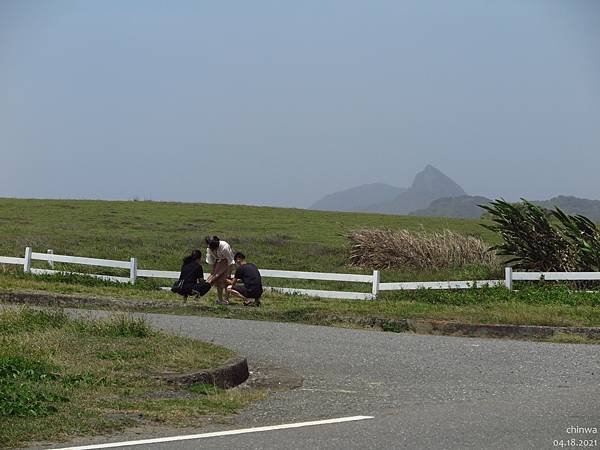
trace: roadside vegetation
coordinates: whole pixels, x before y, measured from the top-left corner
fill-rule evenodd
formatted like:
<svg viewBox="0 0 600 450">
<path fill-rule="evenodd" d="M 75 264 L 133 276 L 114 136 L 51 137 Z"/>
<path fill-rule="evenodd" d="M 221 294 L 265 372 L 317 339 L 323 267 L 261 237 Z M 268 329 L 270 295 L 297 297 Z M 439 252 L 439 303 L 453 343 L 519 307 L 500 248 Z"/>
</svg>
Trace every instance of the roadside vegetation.
<svg viewBox="0 0 600 450">
<path fill-rule="evenodd" d="M 185 306 L 180 297 L 170 292 L 131 286 L 110 284 L 91 280 L 89 284 L 71 283 L 65 280 L 54 280 L 50 277 L 43 280 L 37 277 L 0 275 L 0 297 L 11 292 L 27 292 L 77 296 L 82 298 L 77 304 L 86 308 L 86 298 L 117 299 L 112 307 L 130 310 L 171 313 L 208 315 L 222 317 L 347 326 L 348 324 L 369 327 L 373 319 L 383 318 L 392 319 L 429 319 L 450 320 L 469 323 L 525 324 L 559 326 L 600 326 L 600 291 L 588 292 L 573 292 L 569 286 L 550 283 L 519 283 L 516 291 L 511 292 L 502 287 L 459 290 L 429 290 L 381 292 L 378 301 L 323 299 L 269 293 L 265 294 L 260 308 L 248 308 L 234 302 L 229 308 L 215 304 L 216 295 L 212 292 L 200 299 L 190 298 Z M 97 303 L 90 302 L 89 307 L 99 309 Z"/>
<path fill-rule="evenodd" d="M 573 261 L 595 261 L 594 239 L 578 236 L 578 230 L 595 230 L 589 222 L 579 218 L 548 217 L 548 213 L 541 210 L 546 219 L 528 204 L 513 209 L 500 201 L 489 207 L 486 221 L 313 211 L 262 207 L 174 203 L 32 200 L 0 199 L 0 255 L 20 256 L 26 244 L 41 252 L 50 247 L 57 253 L 125 260 L 134 255 L 139 258 L 139 268 L 178 270 L 182 256 L 201 244 L 203 235 L 216 234 L 232 243 L 234 249 L 243 251 L 261 268 L 333 272 L 370 273 L 373 267 L 382 268 L 382 282 L 498 279 L 503 277 L 502 262 L 512 256 L 523 264 L 538 257 L 530 249 L 540 250 L 549 229 L 559 227 L 563 239 L 582 240 Z M 327 324 L 367 323 L 374 318 L 406 318 L 452 320 L 471 323 L 600 326 L 600 292 L 574 292 L 574 284 L 516 282 L 517 292 L 509 292 L 502 287 L 446 291 L 407 291 L 381 292 L 378 301 L 350 301 L 289 296 L 272 293 L 265 294 L 262 308 L 248 309 L 234 305 L 229 308 L 214 305 L 214 293 L 183 306 L 177 295 L 157 289 L 170 284 L 169 280 L 139 279 L 135 286 L 119 285 L 77 275 L 27 276 L 17 267 L 0 267 L 0 293 L 32 291 L 136 301 L 124 308 L 257 319 Z M 273 279 L 264 279 L 266 286 L 277 286 L 370 292 L 370 284 Z M 391 240 L 390 246 L 377 249 L 369 240 Z M 499 257 L 485 249 L 494 245 Z M 74 269 L 57 264 L 57 269 Z M 352 320 L 337 320 L 336 316 Z"/>
<path fill-rule="evenodd" d="M 179 426 L 229 415 L 259 395 L 251 391 L 208 389 L 178 389 L 156 377 L 158 373 L 207 369 L 218 366 L 233 355 L 229 350 L 209 344 L 153 331 L 145 321 L 122 315 L 102 320 L 71 319 L 61 310 L 0 309 L 0 447 L 11 448 L 34 441 L 63 440 L 79 435 L 108 432 L 135 425 L 165 424 Z"/>
</svg>

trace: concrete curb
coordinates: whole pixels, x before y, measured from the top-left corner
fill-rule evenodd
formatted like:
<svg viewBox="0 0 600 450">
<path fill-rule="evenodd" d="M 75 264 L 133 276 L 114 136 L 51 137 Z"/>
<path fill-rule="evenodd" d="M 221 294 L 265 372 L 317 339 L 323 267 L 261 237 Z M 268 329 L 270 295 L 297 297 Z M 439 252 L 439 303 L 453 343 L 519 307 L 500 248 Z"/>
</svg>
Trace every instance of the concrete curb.
<svg viewBox="0 0 600 450">
<path fill-rule="evenodd" d="M 333 314 L 324 316 L 320 315 L 313 317 L 317 323 L 332 324 L 340 323 L 356 325 L 362 327 L 378 328 L 384 331 L 401 332 L 413 332 L 418 334 L 521 339 L 550 339 L 555 336 L 562 335 L 577 336 L 593 340 L 600 340 L 600 327 L 561 327 L 526 325 L 482 324 L 461 323 L 452 321 L 417 319 L 395 319 L 376 317 L 361 317 L 337 315 Z M 76 308 L 83 306 L 92 306 L 114 308 L 120 308 L 125 307 L 134 309 L 155 308 L 159 306 L 172 307 L 178 307 L 182 306 L 181 302 L 177 302 L 129 299 L 116 299 L 89 297 L 61 294 L 33 292 L 0 292 L 0 302 L 41 306 L 67 307 Z"/>
<path fill-rule="evenodd" d="M 434 320 L 414 320 L 408 319 L 407 323 L 410 330 L 420 334 L 484 337 L 521 339 L 549 339 L 558 335 L 563 335 L 578 336 L 593 340 L 600 340 L 600 327 L 559 327 L 527 325 L 483 324 L 473 324 Z"/>
<path fill-rule="evenodd" d="M 562 327 L 527 325 L 495 324 L 477 324 L 438 320 L 418 319 L 392 319 L 372 317 L 368 318 L 362 318 L 332 315 L 324 318 L 324 322 L 335 323 L 349 323 L 363 326 L 380 328 L 384 331 L 399 332 L 412 332 L 417 334 L 474 337 L 522 339 L 535 339 L 548 340 L 555 336 L 567 335 L 572 336 L 577 336 L 592 340 L 600 340 L 600 327 Z"/>
<path fill-rule="evenodd" d="M 223 365 L 215 369 L 195 372 L 181 373 L 167 373 L 155 374 L 156 378 L 162 379 L 168 383 L 181 386 L 189 386 L 195 384 L 205 384 L 218 386 L 219 388 L 228 389 L 239 385 L 246 381 L 249 377 L 249 370 L 246 358 L 235 358 L 228 361 Z"/>
</svg>

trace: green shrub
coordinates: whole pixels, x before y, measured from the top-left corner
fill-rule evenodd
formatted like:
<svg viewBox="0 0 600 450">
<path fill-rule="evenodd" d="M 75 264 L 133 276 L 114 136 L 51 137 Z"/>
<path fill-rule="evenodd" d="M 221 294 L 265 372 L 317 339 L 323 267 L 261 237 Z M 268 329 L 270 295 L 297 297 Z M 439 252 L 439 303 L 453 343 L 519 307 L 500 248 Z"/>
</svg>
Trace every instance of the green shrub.
<svg viewBox="0 0 600 450">
<path fill-rule="evenodd" d="M 46 382 L 57 379 L 56 368 L 43 360 L 24 356 L 17 354 L 8 354 L 13 348 L 4 346 L 3 350 L 4 354 L 0 354 L 0 416 L 15 416 L 19 417 L 48 415 L 56 411 L 55 403 L 67 401 L 65 397 L 52 392 L 48 387 Z"/>
<path fill-rule="evenodd" d="M 15 380 L 0 380 L 0 417 L 36 417 L 49 415 L 57 411 L 56 403 L 69 401 L 66 397 L 49 391 L 43 386 L 26 383 Z"/>
<path fill-rule="evenodd" d="M 56 378 L 56 368 L 38 358 L 25 357 L 19 354 L 0 354 L 0 380 L 15 379 L 40 380 Z"/>
</svg>

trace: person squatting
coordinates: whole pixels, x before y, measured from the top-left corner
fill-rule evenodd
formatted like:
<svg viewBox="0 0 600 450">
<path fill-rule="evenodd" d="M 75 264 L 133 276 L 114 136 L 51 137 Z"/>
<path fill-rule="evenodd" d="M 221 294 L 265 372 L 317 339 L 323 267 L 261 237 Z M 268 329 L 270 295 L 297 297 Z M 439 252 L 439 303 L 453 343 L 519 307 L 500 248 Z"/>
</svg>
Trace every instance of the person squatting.
<svg viewBox="0 0 600 450">
<path fill-rule="evenodd" d="M 202 254 L 200 250 L 194 250 L 183 259 L 179 278 L 170 290 L 184 297 L 184 303 L 189 296 L 201 297 L 210 291 L 213 285 L 217 290 L 217 304 L 228 305 L 232 296 L 241 299 L 245 306 L 260 306 L 263 289 L 261 275 L 256 265 L 246 261 L 246 256 L 240 252 L 234 253 L 230 245 L 225 241 L 215 236 L 204 238 L 207 246 L 205 262 L 211 266 L 211 273 L 205 280 L 202 264 Z"/>
</svg>

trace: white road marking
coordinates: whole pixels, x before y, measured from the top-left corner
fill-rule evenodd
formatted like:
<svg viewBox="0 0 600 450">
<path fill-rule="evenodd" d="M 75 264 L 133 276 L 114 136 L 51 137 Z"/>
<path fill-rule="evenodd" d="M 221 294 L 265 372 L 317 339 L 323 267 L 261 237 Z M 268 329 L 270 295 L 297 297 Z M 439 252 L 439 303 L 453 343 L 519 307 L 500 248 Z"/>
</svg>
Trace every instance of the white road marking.
<svg viewBox="0 0 600 450">
<path fill-rule="evenodd" d="M 325 389 L 305 388 L 301 388 L 297 390 L 303 391 L 318 392 L 330 392 L 341 393 L 345 393 L 354 394 L 359 392 L 357 391 L 339 389 Z"/>
<path fill-rule="evenodd" d="M 201 434 L 177 436 L 130 441 L 119 442 L 72 447 L 64 448 L 57 450 L 87 450 L 111 448 L 123 447 L 141 445 L 199 439 L 224 436 L 253 433 L 268 431 L 288 429 L 330 424 L 342 423 L 347 422 L 365 420 L 375 418 L 372 416 L 354 416 L 350 417 L 346 417 L 323 420 L 294 423 L 260 427 L 205 433 Z"/>
</svg>

